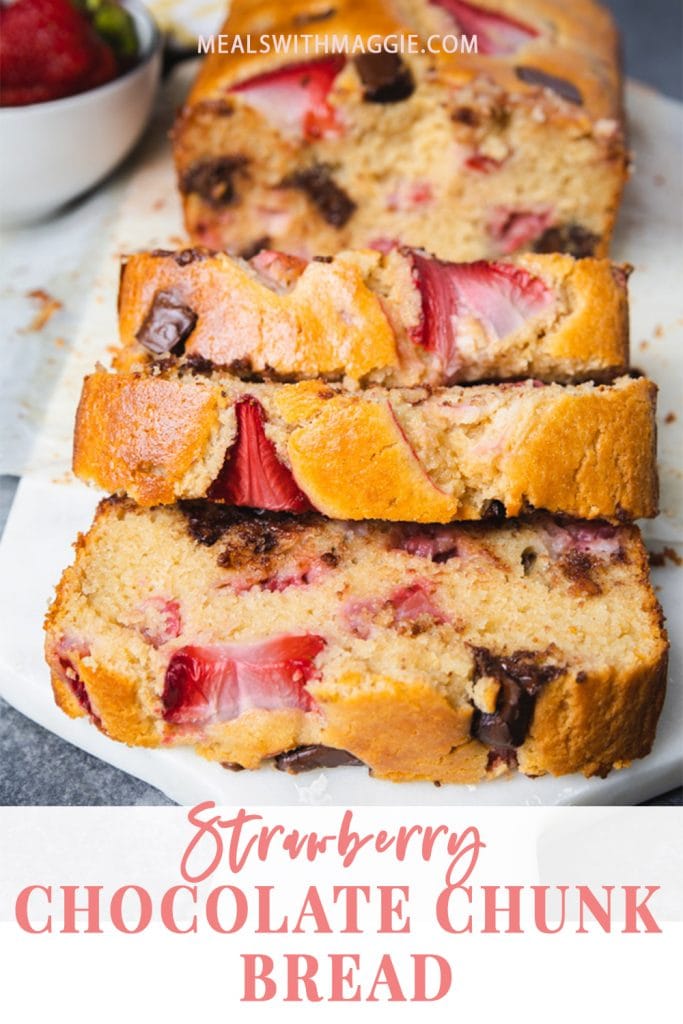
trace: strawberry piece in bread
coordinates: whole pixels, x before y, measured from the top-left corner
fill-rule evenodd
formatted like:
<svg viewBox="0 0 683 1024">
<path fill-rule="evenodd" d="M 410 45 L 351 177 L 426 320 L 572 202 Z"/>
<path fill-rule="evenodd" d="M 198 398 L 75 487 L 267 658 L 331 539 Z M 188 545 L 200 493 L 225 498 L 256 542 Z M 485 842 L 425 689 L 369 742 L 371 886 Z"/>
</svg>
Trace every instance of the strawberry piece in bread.
<svg viewBox="0 0 683 1024">
<path fill-rule="evenodd" d="M 486 55 L 502 55 L 513 54 L 532 39 L 538 36 L 538 31 L 527 24 L 503 14 L 462 0 L 430 0 L 431 4 L 442 8 L 453 18 L 462 32 L 467 35 L 477 37 L 477 52 Z"/>
<path fill-rule="evenodd" d="M 251 709 L 275 710 L 285 708 L 312 710 L 313 701 L 305 686 L 310 679 L 318 677 L 313 661 L 326 644 L 319 635 L 285 635 L 255 644 L 235 644 L 183 647 L 174 653 L 166 671 L 162 701 L 164 721 L 175 724 L 199 724 L 228 721 Z"/>
<path fill-rule="evenodd" d="M 249 105 L 260 112 L 272 122 L 285 134 L 299 135 L 309 139 L 320 139 L 341 134 L 342 127 L 333 108 L 327 100 L 335 78 L 346 62 L 342 56 L 332 56 L 318 60 L 294 64 L 251 78 L 232 87 L 230 93 L 244 96 Z"/>
</svg>

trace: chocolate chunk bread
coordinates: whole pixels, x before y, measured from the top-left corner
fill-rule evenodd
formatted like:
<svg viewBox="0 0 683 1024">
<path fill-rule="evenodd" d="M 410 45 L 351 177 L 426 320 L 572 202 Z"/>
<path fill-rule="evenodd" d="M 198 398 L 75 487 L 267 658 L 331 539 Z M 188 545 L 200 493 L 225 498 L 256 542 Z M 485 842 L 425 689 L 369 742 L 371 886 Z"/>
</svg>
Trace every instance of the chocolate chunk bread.
<svg viewBox="0 0 683 1024">
<path fill-rule="evenodd" d="M 175 126 L 174 153 L 187 230 L 195 243 L 246 255 L 267 245 L 306 257 L 352 247 L 405 243 L 453 259 L 495 258 L 525 249 L 542 253 L 562 250 L 577 256 L 606 255 L 626 172 L 616 31 L 608 13 L 591 0 L 362 0 L 275 2 L 270 0 L 235 0 L 222 33 L 242 39 L 242 52 L 209 54 Z M 289 37 L 288 51 L 255 52 L 259 38 Z M 333 38 L 346 41 L 345 53 L 328 45 Z"/>
<path fill-rule="evenodd" d="M 667 648 L 659 607 L 648 581 L 647 556 L 636 528 L 535 516 L 496 524 L 434 525 L 331 522 L 320 517 L 246 512 L 201 502 L 143 510 L 127 500 L 108 499 L 101 504 L 90 532 L 78 540 L 75 564 L 65 571 L 46 621 L 46 649 L 57 703 L 71 716 L 87 715 L 109 737 L 135 746 L 192 746 L 199 754 L 233 768 L 253 768 L 272 757 L 284 771 L 361 761 L 378 777 L 472 783 L 516 768 L 529 775 L 581 772 L 601 775 L 649 752 L 663 699 Z"/>
<path fill-rule="evenodd" d="M 202 249 L 134 254 L 123 262 L 118 316 L 122 346 L 116 360 L 119 369 L 141 367 L 181 354 L 245 376 L 290 381 L 315 377 L 389 386 L 438 385 L 524 377 L 563 382 L 610 378 L 628 367 L 627 267 L 557 254 L 458 264 L 435 259 L 422 251 L 403 249 L 382 253 L 368 250 L 343 252 L 327 260 L 305 260 L 264 249 L 247 261 Z"/>
<path fill-rule="evenodd" d="M 655 385 L 643 378 L 620 377 L 611 385 L 545 385 L 536 381 L 435 389 L 369 388 L 359 391 L 315 380 L 291 384 L 248 382 L 218 371 L 206 374 L 183 362 L 151 373 L 109 373 L 100 369 L 85 380 L 77 416 L 73 466 L 78 477 L 111 493 L 126 494 L 145 506 L 204 497 L 234 505 L 300 513 L 313 508 L 332 518 L 404 520 L 431 522 L 511 516 L 536 508 L 593 519 L 627 520 L 657 514 L 657 484 L 655 457 Z"/>
</svg>

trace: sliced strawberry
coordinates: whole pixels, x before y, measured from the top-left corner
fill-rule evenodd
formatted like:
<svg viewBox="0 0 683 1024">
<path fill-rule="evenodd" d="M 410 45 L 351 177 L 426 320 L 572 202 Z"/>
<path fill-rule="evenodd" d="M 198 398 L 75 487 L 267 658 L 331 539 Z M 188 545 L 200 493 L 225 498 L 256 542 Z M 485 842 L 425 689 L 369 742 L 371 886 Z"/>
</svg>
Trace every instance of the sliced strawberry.
<svg viewBox="0 0 683 1024">
<path fill-rule="evenodd" d="M 294 286 L 309 262 L 293 255 L 280 252 L 273 250 L 263 249 L 249 260 L 250 265 L 265 279 L 267 284 L 272 283 L 275 287 L 289 290 Z"/>
<path fill-rule="evenodd" d="M 399 528 L 392 534 L 392 546 L 415 556 L 429 559 L 439 564 L 459 555 L 457 532 L 453 528 L 429 525 L 425 526 L 414 525 Z"/>
<path fill-rule="evenodd" d="M 542 235 L 551 224 L 552 220 L 551 210 L 515 210 L 508 207 L 498 207 L 493 213 L 488 226 L 492 238 L 497 242 L 501 253 L 506 255 L 525 247 Z"/>
<path fill-rule="evenodd" d="M 312 634 L 285 635 L 251 645 L 231 644 L 207 646 L 186 646 L 175 652 L 167 668 L 163 696 L 163 717 L 168 723 L 197 725 L 231 720 L 251 709 L 274 710 L 288 708 L 310 711 L 314 700 L 305 688 L 308 681 L 320 677 L 313 663 L 326 644 L 323 638 Z"/>
<path fill-rule="evenodd" d="M 414 622 L 421 618 L 428 617 L 438 624 L 447 622 L 448 619 L 432 600 L 431 596 L 435 588 L 431 581 L 423 580 L 398 589 L 390 595 L 389 601 L 394 610 L 394 624 L 405 622 Z"/>
<path fill-rule="evenodd" d="M 248 104 L 258 110 L 284 132 L 303 136 L 308 139 L 316 139 L 340 135 L 342 130 L 335 109 L 328 103 L 328 96 L 335 78 L 344 66 L 345 60 L 342 55 L 326 57 L 319 60 L 294 64 L 251 78 L 233 87 L 230 91 L 242 95 Z"/>
<path fill-rule="evenodd" d="M 484 174 L 489 174 L 499 169 L 502 165 L 503 161 L 492 158 L 477 152 L 465 160 L 465 166 L 469 169 Z"/>
<path fill-rule="evenodd" d="M 87 657 L 90 652 L 89 646 L 81 641 L 63 637 L 56 646 L 55 651 L 57 664 L 56 671 L 60 679 L 70 690 L 76 698 L 80 706 L 93 720 L 97 726 L 101 725 L 101 721 L 98 715 L 94 712 L 87 689 L 74 663 L 76 657 L 80 658 Z"/>
<path fill-rule="evenodd" d="M 346 627 L 356 636 L 366 640 L 370 636 L 373 621 L 386 602 L 379 598 L 370 598 L 368 599 L 351 599 L 343 605 L 341 611 Z"/>
<path fill-rule="evenodd" d="M 159 595 L 148 598 L 141 603 L 139 610 L 142 621 L 140 633 L 153 647 L 158 648 L 173 639 L 178 637 L 182 630 L 182 620 L 179 602 Z"/>
<path fill-rule="evenodd" d="M 608 523 L 600 522 L 567 521 L 559 523 L 547 517 L 543 523 L 549 550 L 554 557 L 560 557 L 571 551 L 609 559 L 617 556 L 621 553 L 622 547 L 618 528 Z"/>
<path fill-rule="evenodd" d="M 301 513 L 312 509 L 311 503 L 297 485 L 289 469 L 279 461 L 274 444 L 266 435 L 264 430 L 265 414 L 259 402 L 249 395 L 239 400 L 236 406 L 237 428 L 237 439 L 227 455 L 225 463 L 218 476 L 211 486 L 207 497 L 238 506 L 245 506 L 274 511 Z"/>
<path fill-rule="evenodd" d="M 427 580 L 419 580 L 411 584 L 397 588 L 386 597 L 380 597 L 361 599 L 351 599 L 342 607 L 342 615 L 347 628 L 356 636 L 366 640 L 369 636 L 374 621 L 382 614 L 382 625 L 394 628 L 400 624 L 416 622 L 420 619 L 427 618 L 438 624 L 449 621 L 448 617 L 442 612 L 432 600 L 431 596 L 435 588 L 433 583 Z"/>
<path fill-rule="evenodd" d="M 502 55 L 514 53 L 531 40 L 540 34 L 536 29 L 521 21 L 462 0 L 430 0 L 431 4 L 442 8 L 450 14 L 463 34 L 477 37 L 477 52 L 486 55 Z"/>
<path fill-rule="evenodd" d="M 471 263 L 450 263 L 427 257 L 415 250 L 408 254 L 412 262 L 413 276 L 422 295 L 422 320 L 413 340 L 439 355 L 442 371 L 447 379 L 459 369 L 458 333 L 465 318 L 479 321 L 490 338 L 498 340 L 517 330 L 529 319 L 549 307 L 554 295 L 542 281 L 525 270 L 510 264 L 482 261 Z"/>
</svg>

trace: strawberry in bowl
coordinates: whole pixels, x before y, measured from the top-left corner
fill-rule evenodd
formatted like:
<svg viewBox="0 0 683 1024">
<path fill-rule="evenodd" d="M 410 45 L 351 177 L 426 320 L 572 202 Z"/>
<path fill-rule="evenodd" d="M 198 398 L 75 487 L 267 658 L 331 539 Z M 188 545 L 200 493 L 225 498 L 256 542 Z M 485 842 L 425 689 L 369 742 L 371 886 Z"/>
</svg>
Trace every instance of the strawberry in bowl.
<svg viewBox="0 0 683 1024">
<path fill-rule="evenodd" d="M 0 142 L 5 158 L 0 166 L 0 216 L 6 225 L 38 220 L 95 185 L 118 164 L 138 140 L 148 120 L 160 73 L 161 41 L 154 20 L 139 0 L 16 0 L 12 3 L 0 3 Z"/>
</svg>

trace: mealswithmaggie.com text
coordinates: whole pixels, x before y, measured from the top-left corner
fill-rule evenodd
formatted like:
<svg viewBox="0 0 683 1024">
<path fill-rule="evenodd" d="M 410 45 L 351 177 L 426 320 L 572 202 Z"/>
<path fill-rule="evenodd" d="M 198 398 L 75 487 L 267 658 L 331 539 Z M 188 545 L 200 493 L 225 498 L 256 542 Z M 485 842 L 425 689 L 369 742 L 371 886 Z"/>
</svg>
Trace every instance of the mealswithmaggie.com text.
<svg viewBox="0 0 683 1024">
<path fill-rule="evenodd" d="M 454 53 L 478 54 L 478 40 L 477 35 L 433 34 L 425 38 L 413 33 L 363 36 L 359 35 L 318 35 L 313 33 L 240 35 L 224 33 L 198 37 L 197 53 L 201 55 L 217 53 L 223 55 L 239 54 L 321 56 L 332 54 L 347 55 L 387 52 L 399 54 L 419 54 Z"/>
</svg>

